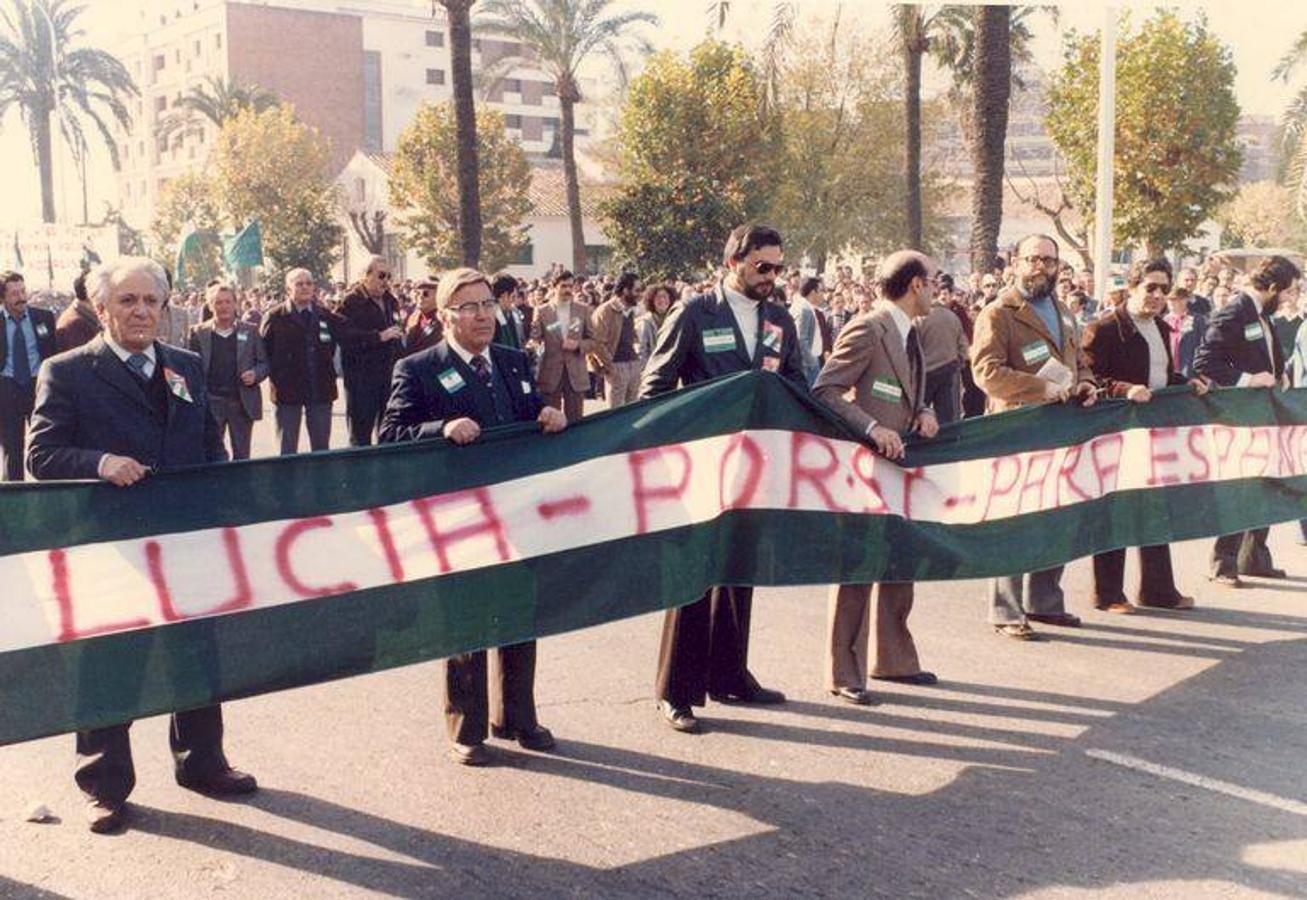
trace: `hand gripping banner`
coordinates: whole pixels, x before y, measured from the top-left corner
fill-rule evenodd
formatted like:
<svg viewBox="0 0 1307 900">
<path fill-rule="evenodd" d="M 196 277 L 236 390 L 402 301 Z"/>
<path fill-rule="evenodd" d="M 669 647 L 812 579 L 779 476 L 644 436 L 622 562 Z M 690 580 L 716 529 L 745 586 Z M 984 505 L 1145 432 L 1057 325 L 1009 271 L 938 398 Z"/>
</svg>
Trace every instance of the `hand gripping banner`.
<svg viewBox="0 0 1307 900">
<path fill-rule="evenodd" d="M 712 584 L 785 585 L 970 578 L 1037 570 L 1117 547 L 1172 542 L 1307 517 L 1307 391 L 1225 390 L 1200 398 L 1184 390 L 1163 391 L 1148 405 L 1106 401 L 1092 408 L 1037 407 L 948 426 L 931 442 L 911 442 L 904 466 L 885 461 L 812 400 L 769 373 L 745 373 L 585 419 L 559 435 L 544 436 L 533 423 L 493 430 L 465 448 L 434 441 L 191 468 L 160 474 L 126 490 L 98 482 L 5 485 L 0 495 L 0 743 L 14 742 L 404 665 L 598 624 L 692 601 Z"/>
</svg>

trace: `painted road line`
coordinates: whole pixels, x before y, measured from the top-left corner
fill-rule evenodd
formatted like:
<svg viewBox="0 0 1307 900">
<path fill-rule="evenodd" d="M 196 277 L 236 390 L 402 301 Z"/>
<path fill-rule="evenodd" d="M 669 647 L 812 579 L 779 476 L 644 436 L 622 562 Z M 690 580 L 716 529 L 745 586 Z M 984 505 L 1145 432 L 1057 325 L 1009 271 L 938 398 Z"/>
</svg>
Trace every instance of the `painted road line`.
<svg viewBox="0 0 1307 900">
<path fill-rule="evenodd" d="M 1150 762 L 1136 757 L 1103 750 L 1089 749 L 1084 752 L 1092 758 L 1208 790 L 1307 818 L 1307 803 L 1282 797 L 1223 781 Z"/>
</svg>

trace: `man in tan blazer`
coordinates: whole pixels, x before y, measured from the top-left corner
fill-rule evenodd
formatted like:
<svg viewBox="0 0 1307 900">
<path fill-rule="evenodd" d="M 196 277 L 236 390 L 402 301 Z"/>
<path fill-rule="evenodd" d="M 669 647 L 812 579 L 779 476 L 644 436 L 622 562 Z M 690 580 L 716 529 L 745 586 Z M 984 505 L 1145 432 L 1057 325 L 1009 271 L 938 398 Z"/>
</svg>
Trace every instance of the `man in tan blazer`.
<svg viewBox="0 0 1307 900">
<path fill-rule="evenodd" d="M 552 295 L 549 302 L 539 307 L 531 325 L 531 343 L 543 348 L 537 375 L 537 385 L 546 404 L 563 411 L 569 423 L 578 421 L 582 415 L 584 395 L 590 384 L 585 359 L 587 354 L 593 352 L 594 344 L 590 321 L 592 310 L 588 305 L 573 299 L 575 283 L 572 273 L 563 270 L 552 279 Z"/>
<path fill-rule="evenodd" d="M 618 279 L 611 297 L 596 308 L 591 318 L 591 324 L 594 336 L 594 351 L 590 357 L 595 369 L 604 379 L 609 408 L 616 409 L 638 399 L 643 366 L 636 348 L 636 323 L 639 297 L 638 279 L 635 273 L 625 271 Z"/>
<path fill-rule="evenodd" d="M 1085 407 L 1093 404 L 1096 394 L 1094 378 L 1083 353 L 1071 312 L 1052 295 L 1059 262 L 1057 242 L 1046 235 L 1032 235 L 1016 245 L 1016 281 L 978 314 L 970 356 L 975 383 L 987 396 L 987 413 L 995 413 L 1039 403 L 1076 402 Z M 1060 579 L 1064 567 L 1060 566 L 1039 572 L 992 579 L 990 621 L 997 633 L 1020 640 L 1039 639 L 1026 620 L 1067 627 L 1079 627 L 1081 619 L 1065 611 Z M 1053 368 L 1063 377 L 1060 381 L 1051 377 Z"/>
<path fill-rule="evenodd" d="M 931 259 L 916 251 L 899 251 L 883 261 L 879 279 L 882 300 L 872 310 L 853 319 L 840 331 L 831 356 L 817 377 L 813 395 L 873 443 L 883 456 L 897 460 L 904 456 L 903 434 L 915 431 L 929 438 L 939 431 L 934 412 L 925 405 L 925 363 L 913 320 L 930 312 L 937 266 Z M 829 603 L 826 688 L 839 699 L 862 706 L 872 701 L 865 688 L 868 669 L 867 651 L 870 626 L 871 584 L 846 584 L 832 587 Z M 872 678 L 914 684 L 934 684 L 937 676 L 922 670 L 907 622 L 915 597 L 912 582 L 879 584 L 876 615 L 876 660 L 870 671 Z M 852 400 L 846 399 L 848 390 L 855 392 Z"/>
</svg>

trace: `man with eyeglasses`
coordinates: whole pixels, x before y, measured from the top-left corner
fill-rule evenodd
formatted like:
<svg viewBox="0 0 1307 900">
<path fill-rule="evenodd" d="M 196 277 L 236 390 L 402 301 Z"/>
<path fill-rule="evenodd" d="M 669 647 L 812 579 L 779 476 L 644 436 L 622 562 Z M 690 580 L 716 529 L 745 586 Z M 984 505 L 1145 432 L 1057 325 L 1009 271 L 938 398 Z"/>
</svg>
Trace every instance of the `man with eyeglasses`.
<svg viewBox="0 0 1307 900">
<path fill-rule="evenodd" d="M 392 275 L 389 264 L 384 257 L 374 255 L 369 262 L 362 278 L 343 298 L 338 311 L 351 326 L 351 339 L 342 346 L 341 365 L 345 391 L 350 446 L 366 446 L 371 444 L 388 396 L 394 364 L 403 350 L 403 320 L 399 301 L 390 290 Z"/>
<path fill-rule="evenodd" d="M 1054 279 L 1058 272 L 1058 244 L 1047 235 L 1031 235 L 1017 244 L 1015 265 L 1016 283 L 981 311 L 976 322 L 971 355 L 973 377 L 977 385 L 987 396 L 987 412 L 994 413 L 1039 403 L 1072 402 L 1088 407 L 1094 403 L 1097 388 L 1080 346 L 1070 312 L 1053 296 Z M 990 593 L 990 622 L 998 634 L 1020 640 L 1039 639 L 1027 621 L 1066 627 L 1079 627 L 1081 619 L 1066 612 L 1060 582 L 1063 566 L 1038 572 L 992 579 Z"/>
<path fill-rule="evenodd" d="M 764 225 L 741 225 L 730 234 L 723 258 L 729 274 L 711 291 L 676 304 L 659 331 L 657 343 L 644 371 L 639 397 L 648 398 L 740 371 L 759 370 L 776 372 L 800 388 L 807 389 L 794 322 L 786 308 L 769 300 L 783 269 L 781 234 Z M 721 703 L 776 704 L 786 700 L 781 692 L 763 688 L 748 670 L 747 657 L 752 588 L 747 586 L 716 586 L 694 602 L 668 611 L 664 621 L 656 682 L 659 714 L 674 731 L 696 734 L 701 728 L 692 708 L 704 705 L 708 696 Z"/>
<path fill-rule="evenodd" d="M 1271 318 L 1282 302 L 1296 296 L 1300 289 L 1301 272 L 1293 262 L 1283 256 L 1271 256 L 1262 260 L 1249 278 L 1247 288 L 1213 313 L 1194 358 L 1194 372 L 1226 387 L 1272 389 L 1284 384 L 1284 356 L 1274 334 Z M 1266 540 L 1270 529 L 1265 527 L 1218 537 L 1212 550 L 1209 580 L 1234 589 L 1243 586 L 1240 576 L 1282 579 L 1286 577 L 1285 571 L 1275 567 Z"/>
<path fill-rule="evenodd" d="M 516 422 L 536 421 L 546 435 L 562 431 L 568 424 L 562 412 L 545 404 L 537 392 L 525 352 L 493 343 L 498 304 L 486 275 L 464 267 L 441 275 L 436 301 L 445 325 L 445 338 L 435 346 L 397 362 L 392 391 L 383 416 L 379 438 L 382 443 L 441 438 L 461 446 L 475 442 L 485 428 Z M 488 694 L 486 651 L 455 655 L 444 662 L 445 718 L 451 741 L 450 758 L 461 765 L 480 766 L 494 761 L 484 744 L 488 733 L 499 739 L 516 741 L 524 748 L 543 752 L 555 746 L 551 732 L 538 723 L 534 695 L 536 644 L 534 640 L 497 648 L 498 673 L 492 708 Z"/>
</svg>

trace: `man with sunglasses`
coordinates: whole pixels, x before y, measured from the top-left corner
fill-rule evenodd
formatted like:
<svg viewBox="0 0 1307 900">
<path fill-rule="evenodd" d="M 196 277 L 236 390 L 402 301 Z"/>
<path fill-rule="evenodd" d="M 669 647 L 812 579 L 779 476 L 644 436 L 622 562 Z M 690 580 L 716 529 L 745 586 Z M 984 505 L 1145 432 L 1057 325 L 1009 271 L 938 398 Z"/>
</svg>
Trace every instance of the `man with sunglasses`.
<svg viewBox="0 0 1307 900">
<path fill-rule="evenodd" d="M 761 370 L 776 372 L 806 391 L 807 385 L 801 362 L 796 325 L 786 309 L 769 300 L 783 269 L 781 234 L 764 225 L 743 225 L 732 231 L 725 248 L 726 277 L 710 291 L 675 305 L 659 332 L 657 343 L 644 371 L 639 397 L 646 398 L 740 371 Z M 659 712 L 672 729 L 691 734 L 700 730 L 692 708 L 703 705 L 709 695 L 716 702 L 766 704 L 783 703 L 784 694 L 761 687 L 747 668 L 748 634 L 753 588 L 745 586 L 716 586 L 690 605 L 670 610 L 665 616 L 656 682 Z"/>
<path fill-rule="evenodd" d="M 987 412 L 994 413 L 1039 403 L 1072 402 L 1088 407 L 1094 403 L 1097 388 L 1080 346 L 1070 312 L 1053 296 L 1054 282 L 1059 268 L 1057 241 L 1045 235 L 1032 235 L 1016 245 L 1016 281 L 978 314 L 971 353 L 973 376 L 978 387 L 987 395 Z M 990 593 L 990 622 L 998 634 L 1020 640 L 1039 639 L 1027 620 L 1065 627 L 1079 627 L 1081 619 L 1066 612 L 1060 582 L 1062 565 L 1047 570 L 992 579 Z M 1055 373 L 1065 376 L 1065 380 L 1050 378 Z"/>
<path fill-rule="evenodd" d="M 476 442 L 485 427 L 535 420 L 545 434 L 560 432 L 568 425 L 564 413 L 545 404 L 536 390 L 525 352 L 492 343 L 499 306 L 486 275 L 465 267 L 441 275 L 436 301 L 445 325 L 445 338 L 433 347 L 397 362 L 393 386 L 378 436 L 382 443 L 442 437 L 458 446 Z M 488 693 L 486 650 L 457 655 L 444 662 L 445 716 L 451 741 L 450 758 L 461 765 L 480 766 L 494 761 L 484 744 L 488 734 L 503 740 L 515 740 L 524 748 L 541 751 L 554 747 L 553 734 L 538 723 L 534 695 L 536 644 L 534 640 L 497 648 L 498 665 L 493 708 Z"/>
<path fill-rule="evenodd" d="M 443 337 L 443 327 L 436 302 L 438 283 L 435 278 L 429 277 L 419 281 L 414 288 L 417 299 L 417 305 L 407 318 L 401 358 L 413 355 L 439 343 Z"/>
<path fill-rule="evenodd" d="M 350 446 L 366 446 L 371 444 L 388 396 L 394 363 L 402 352 L 403 320 L 399 301 L 390 290 L 392 275 L 389 264 L 384 257 L 374 256 L 370 260 L 362 278 L 343 298 L 338 311 L 351 327 L 351 339 L 342 345 L 341 364 L 345 393 Z"/>
</svg>

